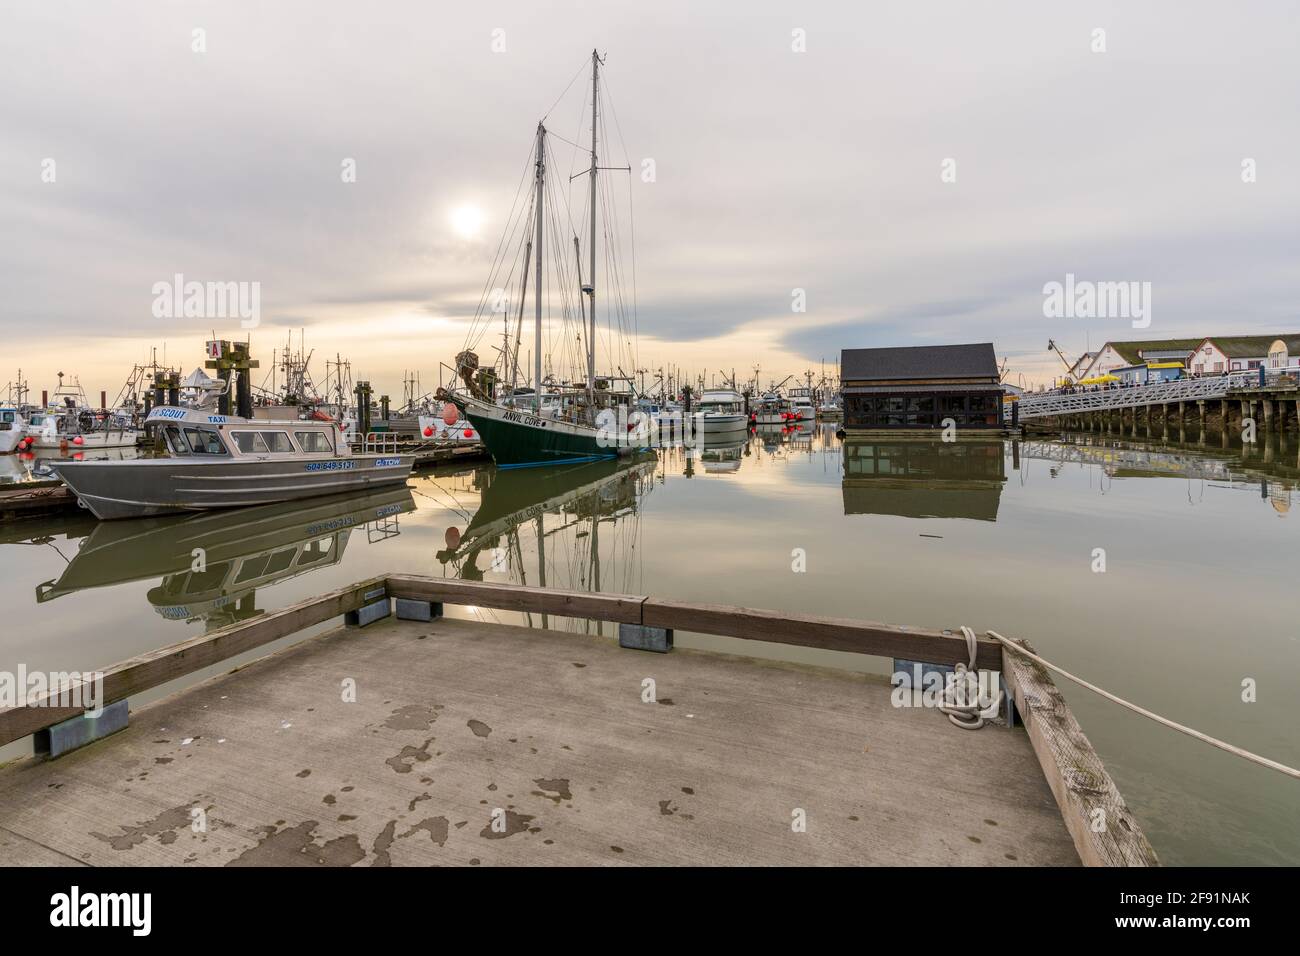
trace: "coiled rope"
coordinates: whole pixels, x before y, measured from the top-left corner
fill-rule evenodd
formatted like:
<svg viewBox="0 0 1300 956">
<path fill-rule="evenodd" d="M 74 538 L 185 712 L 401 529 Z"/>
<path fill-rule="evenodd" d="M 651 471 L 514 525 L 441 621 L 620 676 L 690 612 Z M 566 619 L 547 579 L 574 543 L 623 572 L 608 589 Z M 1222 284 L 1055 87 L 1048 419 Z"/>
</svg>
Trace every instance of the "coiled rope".
<svg viewBox="0 0 1300 956">
<path fill-rule="evenodd" d="M 976 730 L 982 728 L 986 722 L 985 714 L 994 715 L 1000 709 L 1003 696 L 1001 690 L 986 704 L 981 702 L 978 670 L 976 666 L 977 640 L 974 631 L 970 627 L 963 626 L 959 629 L 966 638 L 969 656 L 969 665 L 959 663 L 955 665 L 953 679 L 946 682 L 938 709 L 947 715 L 953 724 L 963 729 Z"/>
<path fill-rule="evenodd" d="M 1002 646 L 1127 709 L 1169 728 L 1185 734 L 1224 751 L 1264 767 L 1280 772 L 1293 778 L 1300 779 L 1300 770 L 1251 752 L 1208 735 L 1162 716 L 1119 697 L 1055 665 L 1013 641 L 993 631 L 986 631 L 988 636 L 998 641 Z M 971 650 L 971 669 L 974 669 L 974 634 L 969 628 L 961 627 Z M 960 722 L 946 709 L 952 722 L 964 727 L 969 725 Z M 959 663 L 955 669 L 962 671 L 969 670 Z"/>
</svg>

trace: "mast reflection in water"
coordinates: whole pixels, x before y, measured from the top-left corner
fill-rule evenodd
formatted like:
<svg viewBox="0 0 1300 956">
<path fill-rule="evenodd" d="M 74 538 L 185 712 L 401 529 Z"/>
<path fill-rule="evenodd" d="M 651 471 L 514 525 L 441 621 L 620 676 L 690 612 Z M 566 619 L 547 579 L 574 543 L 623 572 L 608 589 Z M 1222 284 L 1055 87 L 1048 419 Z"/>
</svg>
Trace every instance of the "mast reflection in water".
<svg viewBox="0 0 1300 956">
<path fill-rule="evenodd" d="M 463 580 L 483 580 L 485 572 L 502 573 L 512 583 L 569 590 L 637 593 L 641 585 L 640 538 L 640 499 L 652 490 L 656 459 L 653 454 L 627 461 L 604 461 L 538 470 L 481 470 L 476 477 L 483 483 L 480 506 L 463 530 L 454 525 L 446 530 L 445 547 L 436 558 Z M 574 628 L 602 634 L 609 625 L 584 620 L 571 622 Z M 550 627 L 549 615 L 527 615 L 528 626 Z"/>
</svg>

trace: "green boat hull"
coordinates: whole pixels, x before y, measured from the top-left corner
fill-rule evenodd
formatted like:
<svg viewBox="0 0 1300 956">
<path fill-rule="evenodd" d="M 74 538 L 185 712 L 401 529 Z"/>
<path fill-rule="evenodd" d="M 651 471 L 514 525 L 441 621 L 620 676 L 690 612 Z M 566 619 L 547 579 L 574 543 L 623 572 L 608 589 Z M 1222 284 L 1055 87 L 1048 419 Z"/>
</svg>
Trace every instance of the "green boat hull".
<svg viewBox="0 0 1300 956">
<path fill-rule="evenodd" d="M 463 409 L 465 415 L 478 431 L 482 441 L 498 466 L 502 468 L 518 468 L 613 459 L 618 457 L 621 450 L 600 446 L 595 429 L 585 429 L 579 434 L 557 427 L 555 422 L 529 423 L 540 420 L 518 413 L 519 422 L 479 413 L 471 403 Z"/>
</svg>

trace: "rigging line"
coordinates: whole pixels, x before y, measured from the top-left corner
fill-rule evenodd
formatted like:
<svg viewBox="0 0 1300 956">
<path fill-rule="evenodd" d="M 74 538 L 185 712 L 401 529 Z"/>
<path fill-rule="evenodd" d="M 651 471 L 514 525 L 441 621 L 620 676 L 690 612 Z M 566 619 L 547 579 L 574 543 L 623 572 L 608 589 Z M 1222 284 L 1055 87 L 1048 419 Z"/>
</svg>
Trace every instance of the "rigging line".
<svg viewBox="0 0 1300 956">
<path fill-rule="evenodd" d="M 527 177 L 529 163 L 526 158 L 511 208 L 511 216 L 508 216 L 496 251 L 494 255 L 494 263 L 499 259 L 505 246 L 506 240 L 509 234 L 509 225 L 514 212 L 518 207 L 520 195 Z M 490 273 L 480 298 L 478 308 L 475 315 L 476 321 L 492 286 L 491 281 L 496 267 Z M 470 328 L 473 329 L 473 321 Z"/>
<path fill-rule="evenodd" d="M 483 295 L 477 307 L 471 328 L 476 330 L 479 338 L 495 317 L 484 312 L 484 303 L 490 290 L 499 287 L 497 281 L 506 262 L 499 247 L 488 275 Z M 521 226 L 531 222 L 532 200 L 521 206 L 516 196 L 516 202 L 506 225 L 509 235 L 503 241 L 502 246 L 513 245 L 516 249 L 515 255 L 511 258 L 510 275 L 514 273 L 515 264 L 521 255 L 522 246 L 515 239 Z M 477 345 L 477 337 L 473 343 Z"/>
<path fill-rule="evenodd" d="M 587 65 L 591 62 L 589 58 L 584 57 L 582 64 L 559 96 L 547 111 L 543 114 L 542 119 L 543 122 L 561 101 L 579 77 L 585 73 Z"/>
</svg>

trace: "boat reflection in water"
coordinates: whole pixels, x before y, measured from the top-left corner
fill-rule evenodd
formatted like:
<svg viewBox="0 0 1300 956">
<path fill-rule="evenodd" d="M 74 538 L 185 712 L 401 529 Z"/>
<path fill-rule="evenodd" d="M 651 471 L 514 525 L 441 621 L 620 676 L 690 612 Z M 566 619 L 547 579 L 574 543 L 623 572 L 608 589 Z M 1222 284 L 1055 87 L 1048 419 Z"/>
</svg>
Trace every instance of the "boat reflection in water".
<svg viewBox="0 0 1300 956">
<path fill-rule="evenodd" d="M 352 531 L 365 525 L 373 541 L 398 534 L 397 517 L 416 509 L 411 493 L 404 485 L 363 495 L 334 496 L 179 517 L 146 518 L 128 522 L 100 522 L 88 536 L 60 578 L 36 586 L 37 602 L 46 602 L 73 592 L 158 577 L 162 580 L 146 594 L 151 606 L 164 618 L 181 621 L 204 620 L 209 631 L 264 613 L 255 607 L 255 590 L 340 561 Z"/>
<path fill-rule="evenodd" d="M 911 518 L 962 518 L 996 522 L 1002 488 L 1006 479 L 1003 441 L 962 440 L 950 442 L 928 439 L 849 439 L 843 442 L 843 503 L 845 515 L 860 514 L 894 515 Z"/>
<path fill-rule="evenodd" d="M 446 531 L 446 548 L 436 554 L 437 559 L 464 580 L 484 580 L 485 573 L 513 583 L 570 590 L 640 593 L 640 502 L 652 489 L 657 457 L 652 453 L 618 461 L 603 461 L 542 469 L 512 470 L 484 469 L 478 474 L 488 484 L 481 490 L 481 505 L 463 530 L 455 526 Z M 607 624 L 582 620 L 570 626 L 595 633 L 608 628 Z M 549 615 L 526 615 L 528 626 L 550 627 Z"/>
</svg>

